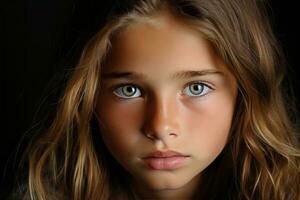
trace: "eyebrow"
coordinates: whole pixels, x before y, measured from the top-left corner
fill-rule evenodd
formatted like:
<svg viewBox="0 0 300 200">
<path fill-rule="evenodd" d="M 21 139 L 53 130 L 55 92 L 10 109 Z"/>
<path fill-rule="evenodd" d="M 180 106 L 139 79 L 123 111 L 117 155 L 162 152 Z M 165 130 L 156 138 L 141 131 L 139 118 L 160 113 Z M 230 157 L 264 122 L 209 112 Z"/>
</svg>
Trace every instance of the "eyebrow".
<svg viewBox="0 0 300 200">
<path fill-rule="evenodd" d="M 224 73 L 220 71 L 205 69 L 207 70 L 202 70 L 198 71 L 196 70 L 180 71 L 175 73 L 170 76 L 171 79 L 185 79 L 194 77 L 198 76 L 202 76 L 219 74 L 223 74 Z M 111 72 L 105 73 L 102 75 L 103 79 L 133 79 L 131 80 L 138 79 L 144 79 L 148 76 L 142 73 L 132 72 L 126 71 L 122 72 L 114 71 L 116 72 Z"/>
</svg>

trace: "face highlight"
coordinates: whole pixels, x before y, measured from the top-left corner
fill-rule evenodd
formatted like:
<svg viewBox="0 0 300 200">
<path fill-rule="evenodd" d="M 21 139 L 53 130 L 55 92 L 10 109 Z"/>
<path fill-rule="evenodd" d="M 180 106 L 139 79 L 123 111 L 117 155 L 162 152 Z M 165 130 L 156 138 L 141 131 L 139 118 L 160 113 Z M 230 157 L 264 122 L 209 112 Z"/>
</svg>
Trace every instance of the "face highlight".
<svg viewBox="0 0 300 200">
<path fill-rule="evenodd" d="M 161 15 L 159 25 L 150 24 L 146 22 L 134 24 L 128 27 L 113 41 L 112 50 L 102 71 L 101 90 L 96 111 L 103 140 L 106 146 L 113 156 L 134 178 L 141 191 L 150 191 L 164 194 L 170 190 L 181 194 L 191 192 L 197 185 L 201 177 L 201 172 L 212 163 L 221 152 L 226 144 L 230 129 L 234 110 L 237 88 L 235 80 L 226 68 L 224 64 L 216 55 L 207 41 L 202 38 L 200 34 L 172 17 Z M 187 156 L 177 167 L 169 168 L 167 163 L 154 162 L 147 163 L 143 158 L 153 152 L 159 151 L 164 152 L 169 150 L 175 151 Z"/>
</svg>

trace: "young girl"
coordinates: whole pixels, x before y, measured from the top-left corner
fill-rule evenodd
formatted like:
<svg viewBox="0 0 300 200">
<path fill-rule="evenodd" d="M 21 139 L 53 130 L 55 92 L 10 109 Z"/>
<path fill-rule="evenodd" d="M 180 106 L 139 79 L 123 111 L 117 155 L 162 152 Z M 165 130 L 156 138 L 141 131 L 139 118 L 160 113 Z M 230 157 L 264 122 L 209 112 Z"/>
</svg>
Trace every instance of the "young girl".
<svg viewBox="0 0 300 200">
<path fill-rule="evenodd" d="M 273 34 L 261 1 L 248 0 L 136 0 L 134 1 L 119 1 L 110 14 L 105 25 L 86 45 L 79 62 L 68 82 L 55 119 L 50 127 L 31 148 L 28 154 L 29 169 L 26 188 L 21 198 L 42 200 L 63 199 L 86 200 L 152 199 L 159 200 L 216 199 L 295 200 L 300 198 L 299 147 L 296 130 L 289 117 L 282 84 L 284 68 L 282 56 Z"/>
</svg>

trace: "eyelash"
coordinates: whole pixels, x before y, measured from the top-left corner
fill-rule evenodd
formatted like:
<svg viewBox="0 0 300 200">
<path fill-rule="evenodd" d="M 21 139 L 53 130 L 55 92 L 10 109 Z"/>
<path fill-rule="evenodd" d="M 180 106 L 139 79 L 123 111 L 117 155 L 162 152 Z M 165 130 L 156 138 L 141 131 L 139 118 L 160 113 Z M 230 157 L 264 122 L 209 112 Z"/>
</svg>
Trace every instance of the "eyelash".
<svg viewBox="0 0 300 200">
<path fill-rule="evenodd" d="M 131 99 L 136 98 L 142 96 L 143 92 L 144 91 L 140 89 L 138 85 L 127 83 L 125 84 L 120 84 L 114 87 L 113 88 L 113 93 L 118 97 L 122 99 Z M 210 92 L 213 88 L 207 84 L 199 81 L 195 81 L 197 82 L 192 82 L 185 85 L 182 94 L 184 94 L 184 91 L 187 89 L 191 89 L 191 86 L 196 85 L 200 85 L 201 89 L 200 95 L 189 95 L 187 96 L 196 97 L 200 97 L 204 96 Z M 131 88 L 135 88 L 134 91 L 134 96 L 126 97 L 126 95 L 123 95 L 117 94 L 117 91 L 122 92 L 124 92 L 124 88 L 127 86 Z M 136 96 L 137 91 L 139 92 L 138 96 Z M 204 90 L 205 92 L 206 90 L 205 94 L 202 94 Z"/>
</svg>

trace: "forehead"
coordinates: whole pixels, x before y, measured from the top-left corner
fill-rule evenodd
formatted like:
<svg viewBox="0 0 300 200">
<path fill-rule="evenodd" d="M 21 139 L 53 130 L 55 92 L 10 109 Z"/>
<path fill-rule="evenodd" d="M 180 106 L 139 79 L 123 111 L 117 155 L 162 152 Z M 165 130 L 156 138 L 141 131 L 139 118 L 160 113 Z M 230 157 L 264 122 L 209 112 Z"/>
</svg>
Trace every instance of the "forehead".
<svg viewBox="0 0 300 200">
<path fill-rule="evenodd" d="M 179 68 L 194 67 L 199 67 L 199 65 L 206 67 L 220 66 L 221 62 L 218 56 L 217 57 L 208 41 L 203 38 L 199 31 L 182 20 L 168 13 L 161 13 L 148 20 L 140 20 L 130 25 L 121 31 L 118 35 L 112 42 L 112 48 L 107 58 L 106 69 L 104 70 L 111 70 L 129 67 L 142 66 L 153 68 L 155 66 L 159 66 L 158 69 L 166 68 L 166 66 L 171 66 Z"/>
</svg>

